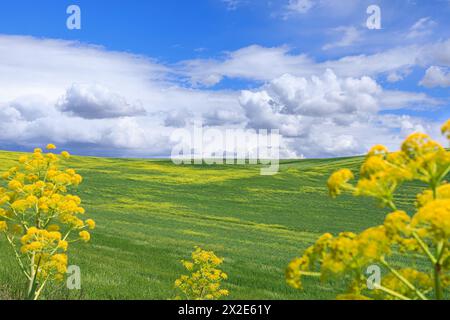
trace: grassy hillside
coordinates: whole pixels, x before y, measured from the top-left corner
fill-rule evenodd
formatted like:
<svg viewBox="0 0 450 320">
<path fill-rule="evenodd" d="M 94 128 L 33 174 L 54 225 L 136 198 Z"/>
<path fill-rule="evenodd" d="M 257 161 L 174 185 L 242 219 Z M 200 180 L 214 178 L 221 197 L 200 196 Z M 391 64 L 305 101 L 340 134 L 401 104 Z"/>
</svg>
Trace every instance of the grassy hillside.
<svg viewBox="0 0 450 320">
<path fill-rule="evenodd" d="M 289 261 L 324 232 L 358 231 L 382 222 L 385 214 L 371 200 L 343 197 L 336 201 L 327 196 L 326 181 L 330 173 L 338 168 L 347 167 L 356 169 L 361 159 L 312 160 L 284 162 L 277 176 L 261 176 L 257 166 L 175 166 L 169 161 L 128 160 L 75 157 L 70 160 L 70 166 L 77 169 L 86 180 L 76 192 L 83 200 L 88 213 L 98 224 L 91 243 L 73 245 L 69 263 L 79 265 L 83 273 L 81 298 L 86 299 L 166 299 L 174 296 L 173 282 L 184 271 L 178 260 L 188 258 L 194 246 L 199 245 L 225 257 L 224 269 L 229 275 L 228 287 L 234 299 L 302 299 L 333 298 L 335 291 L 331 286 L 319 285 L 315 282 L 307 282 L 305 292 L 299 292 L 286 286 L 283 273 Z M 5 241 L 0 241 L 0 284 L 15 284 L 14 291 L 21 287 L 17 283 L 20 276 Z M 10 168 L 19 154 L 0 152 L 0 171 Z"/>
</svg>

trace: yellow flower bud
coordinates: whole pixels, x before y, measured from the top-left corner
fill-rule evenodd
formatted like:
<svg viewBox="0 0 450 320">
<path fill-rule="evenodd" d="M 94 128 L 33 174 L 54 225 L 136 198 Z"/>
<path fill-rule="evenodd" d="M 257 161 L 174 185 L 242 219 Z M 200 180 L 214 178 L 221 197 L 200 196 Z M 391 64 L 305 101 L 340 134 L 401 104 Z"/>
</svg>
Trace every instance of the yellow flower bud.
<svg viewBox="0 0 450 320">
<path fill-rule="evenodd" d="M 61 151 L 61 156 L 65 159 L 69 159 L 70 157 L 70 156 L 69 152 L 65 151 L 63 151 L 62 153 Z"/>
<path fill-rule="evenodd" d="M 87 225 L 89 229 L 94 230 L 96 228 L 96 224 L 94 220 L 90 219 L 86 220 L 86 225 Z"/>
<path fill-rule="evenodd" d="M 90 240 L 90 233 L 86 231 L 81 231 L 79 234 L 80 237 L 82 241 L 87 242 L 91 241 Z"/>
<path fill-rule="evenodd" d="M 7 230 L 8 228 L 7 223 L 4 221 L 0 221 L 0 232 L 3 232 Z"/>
<path fill-rule="evenodd" d="M 46 147 L 47 150 L 52 150 L 56 149 L 56 146 L 53 144 L 48 144 Z"/>
</svg>

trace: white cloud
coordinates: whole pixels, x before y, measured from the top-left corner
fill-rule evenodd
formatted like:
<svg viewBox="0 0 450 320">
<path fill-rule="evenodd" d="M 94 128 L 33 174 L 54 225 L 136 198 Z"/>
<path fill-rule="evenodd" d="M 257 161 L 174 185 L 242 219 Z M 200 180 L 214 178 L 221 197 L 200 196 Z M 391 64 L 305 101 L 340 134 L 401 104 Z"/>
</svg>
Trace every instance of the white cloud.
<svg viewBox="0 0 450 320">
<path fill-rule="evenodd" d="M 334 0 L 281 0 L 286 3 L 283 7 L 283 13 L 281 16 L 284 20 L 293 17 L 303 17 L 307 14 L 314 14 L 319 13 L 319 15 L 325 13 L 329 16 L 331 15 L 334 17 L 347 17 L 355 12 L 356 8 L 361 8 L 361 0 L 342 0 L 338 1 Z"/>
<path fill-rule="evenodd" d="M 407 33 L 407 38 L 412 39 L 418 38 L 420 37 L 424 37 L 432 33 L 433 29 L 433 28 L 438 24 L 429 17 L 425 17 L 420 19 L 410 28 L 408 35 Z"/>
<path fill-rule="evenodd" d="M 187 110 L 175 110 L 173 111 L 168 112 L 164 115 L 165 117 L 165 126 L 170 127 L 179 128 L 184 127 L 188 125 L 188 120 L 192 118 L 192 114 Z"/>
<path fill-rule="evenodd" d="M 347 47 L 352 45 L 361 40 L 361 32 L 356 27 L 352 26 L 343 26 L 336 28 L 333 30 L 335 33 L 342 34 L 341 38 L 337 41 L 335 42 L 329 43 L 323 46 L 324 51 L 325 50 L 329 50 L 334 48 L 343 47 Z"/>
<path fill-rule="evenodd" d="M 395 125 L 388 116 L 380 116 L 380 110 L 395 109 L 430 100 L 426 95 L 396 91 L 383 90 L 377 82 L 370 77 L 352 78 L 340 78 L 331 70 L 327 70 L 321 77 L 314 76 L 310 78 L 297 77 L 287 74 L 275 79 L 257 91 L 243 91 L 240 100 L 242 107 L 245 111 L 248 127 L 256 129 L 261 128 L 279 129 L 281 134 L 287 139 L 291 141 L 291 145 L 297 154 L 303 154 L 308 157 L 329 156 L 338 156 L 365 153 L 377 139 L 386 142 L 391 146 L 400 141 L 404 133 L 410 133 L 418 128 L 425 128 L 418 119 L 395 117 L 399 122 Z M 389 121 L 389 125 L 380 123 Z"/>
<path fill-rule="evenodd" d="M 168 68 L 150 59 L 140 56 L 125 53 L 109 51 L 97 46 L 88 45 L 70 41 L 43 39 L 21 36 L 10 36 L 0 35 L 0 74 L 4 75 L 0 79 L 0 100 L 11 101 L 25 92 L 29 95 L 38 95 L 53 99 L 62 95 L 74 83 L 82 83 L 87 84 L 95 82 L 107 87 L 113 91 L 124 92 L 137 96 L 145 89 L 156 89 L 167 79 L 169 70 Z"/>
<path fill-rule="evenodd" d="M 29 148 L 51 142 L 83 154 L 125 156 L 168 156 L 171 148 L 170 134 L 175 128 L 189 125 L 195 119 L 202 119 L 206 125 L 219 128 L 245 128 L 280 129 L 283 135 L 283 151 L 285 155 L 303 154 L 308 157 L 347 155 L 365 152 L 370 145 L 381 141 L 398 142 L 409 129 L 422 128 L 429 130 L 428 123 L 419 119 L 381 116 L 379 110 L 405 108 L 423 103 L 437 103 L 424 94 L 383 90 L 376 80 L 375 76 L 421 64 L 429 66 L 429 62 L 444 66 L 450 57 L 446 49 L 450 41 L 424 46 L 398 48 L 370 56 L 362 55 L 321 62 L 317 62 L 303 54 L 292 54 L 287 47 L 266 48 L 259 46 L 251 46 L 226 54 L 225 59 L 192 60 L 169 67 L 147 58 L 75 42 L 0 35 L 0 142 L 2 146 Z M 178 80 L 181 74 L 196 84 L 216 84 L 226 77 L 261 81 L 260 88 L 253 91 L 238 92 L 183 87 Z"/>
<path fill-rule="evenodd" d="M 417 56 L 417 63 L 422 66 L 429 66 L 438 65 L 443 66 L 450 67 L 450 39 L 446 39 L 448 40 L 441 41 L 423 46 L 419 48 L 420 52 Z"/>
<path fill-rule="evenodd" d="M 138 103 L 130 104 L 126 99 L 103 86 L 99 85 L 85 85 L 75 84 L 69 88 L 64 96 L 57 102 L 57 107 L 61 112 L 87 119 L 95 119 L 116 118 L 128 116 L 141 116 L 145 115 L 145 109 Z"/>
<path fill-rule="evenodd" d="M 448 71 L 443 68 L 442 68 L 435 66 L 430 66 L 432 67 L 428 68 L 424 77 L 421 81 L 420 84 L 423 86 L 432 88 L 433 87 L 450 87 L 450 71 Z"/>
<path fill-rule="evenodd" d="M 202 85 L 211 86 L 220 82 L 224 77 L 239 78 L 264 81 L 269 80 L 293 70 L 303 69 L 314 63 L 313 61 L 305 55 L 288 55 L 289 48 L 285 47 L 267 48 L 256 45 L 252 45 L 235 51 L 227 53 L 223 60 L 206 60 L 200 59 L 185 61 L 179 65 L 178 71 L 188 77 L 194 85 Z"/>
<path fill-rule="evenodd" d="M 184 61 L 176 67 L 176 71 L 186 77 L 195 85 L 211 86 L 219 84 L 225 77 L 265 82 L 289 73 L 295 76 L 306 77 L 322 73 L 327 69 L 332 69 L 338 76 L 351 77 L 390 75 L 390 80 L 398 80 L 400 76 L 406 76 L 411 68 L 415 66 L 429 66 L 435 64 L 450 66 L 450 40 L 423 45 L 416 45 L 393 48 L 380 53 L 375 53 L 371 55 L 362 55 L 346 56 L 340 59 L 317 62 L 306 54 L 292 54 L 290 48 L 285 46 L 270 48 L 254 45 L 231 52 L 226 53 L 224 57 L 219 59 L 197 59 Z"/>
<path fill-rule="evenodd" d="M 240 110 L 236 93 L 183 88 L 169 81 L 171 70 L 167 67 L 147 58 L 126 53 L 108 51 L 103 48 L 68 41 L 41 39 L 29 37 L 0 35 L 0 121 L 2 125 L 0 131 L 0 141 L 3 146 L 12 145 L 31 148 L 38 144 L 44 144 L 52 141 L 76 151 L 78 147 L 83 153 L 122 155 L 143 156 L 170 155 L 170 146 L 167 139 L 172 128 L 166 126 L 165 121 L 166 115 L 177 110 L 188 110 L 189 116 L 198 117 L 211 112 L 211 108 Z M 127 120 L 119 118 L 124 116 L 133 117 Z"/>
<path fill-rule="evenodd" d="M 376 112 L 378 107 L 377 105 L 376 96 L 381 93 L 381 89 L 374 80 L 368 77 L 363 77 L 360 79 L 349 78 L 339 79 L 333 71 L 329 69 L 320 77 L 313 76 L 310 80 L 304 78 L 300 78 L 289 75 L 285 75 L 272 81 L 269 87 L 270 91 L 277 97 L 275 101 L 283 106 L 283 112 L 310 116 L 330 116 L 338 114 L 352 114 L 370 112 Z"/>
<path fill-rule="evenodd" d="M 403 68 L 405 69 L 400 69 L 389 72 L 386 78 L 387 81 L 391 83 L 393 83 L 404 80 L 407 77 L 412 73 L 412 69 L 410 68 Z"/>
<path fill-rule="evenodd" d="M 434 108 L 438 107 L 443 103 L 439 100 L 431 97 L 424 93 L 418 92 L 410 92 L 395 90 L 384 90 L 379 100 L 383 110 L 393 110 L 406 108 L 411 109 L 420 109 L 424 110 L 425 108 L 430 109 L 430 106 Z"/>
</svg>

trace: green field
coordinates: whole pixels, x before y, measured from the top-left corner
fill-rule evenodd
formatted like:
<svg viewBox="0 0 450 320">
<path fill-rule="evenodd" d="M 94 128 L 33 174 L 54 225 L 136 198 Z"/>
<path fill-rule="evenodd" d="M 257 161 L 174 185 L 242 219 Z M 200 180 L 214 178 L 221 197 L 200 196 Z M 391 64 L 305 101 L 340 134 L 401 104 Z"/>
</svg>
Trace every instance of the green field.
<svg viewBox="0 0 450 320">
<path fill-rule="evenodd" d="M 326 188 L 326 181 L 330 173 L 336 169 L 346 167 L 356 170 L 362 158 L 319 160 L 287 161 L 282 163 L 279 175 L 262 177 L 258 166 L 175 166 L 169 161 L 113 159 L 81 157 L 73 157 L 68 164 L 84 176 L 84 182 L 75 193 L 83 199 L 88 215 L 97 221 L 98 228 L 94 231 L 91 243 L 72 245 L 70 253 L 70 264 L 80 265 L 82 272 L 82 290 L 76 296 L 83 299 L 167 299 L 175 296 L 173 282 L 184 271 L 178 260 L 188 258 L 196 244 L 225 258 L 223 268 L 230 276 L 225 286 L 231 291 L 230 299 L 332 299 L 337 291 L 331 286 L 307 280 L 304 293 L 291 289 L 285 284 L 284 271 L 290 260 L 311 244 L 323 232 L 359 231 L 382 222 L 386 212 L 369 199 L 357 199 L 345 196 L 337 200 L 329 199 Z M 22 287 L 23 282 L 8 247 L 3 239 L 0 243 L 0 286 L 14 296 Z M 4 171 L 14 164 L 18 153 L 0 152 L 0 171 Z M 398 201 L 401 206 L 409 199 L 403 192 Z"/>
</svg>

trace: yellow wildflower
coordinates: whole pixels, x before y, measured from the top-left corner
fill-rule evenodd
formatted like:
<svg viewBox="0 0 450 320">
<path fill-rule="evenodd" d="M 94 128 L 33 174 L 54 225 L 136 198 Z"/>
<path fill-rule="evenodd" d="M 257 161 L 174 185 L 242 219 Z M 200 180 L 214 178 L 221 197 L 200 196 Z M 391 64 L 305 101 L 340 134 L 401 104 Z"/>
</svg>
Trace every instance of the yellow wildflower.
<svg viewBox="0 0 450 320">
<path fill-rule="evenodd" d="M 450 120 L 448 120 L 442 127 L 442 134 L 446 136 L 449 140 L 450 138 Z"/>
<path fill-rule="evenodd" d="M 344 189 L 349 189 L 352 187 L 347 182 L 354 178 L 354 177 L 353 173 L 349 170 L 347 169 L 343 169 L 336 172 L 329 178 L 328 183 L 328 188 L 331 196 L 335 197 L 341 194 L 341 190 Z"/>
<path fill-rule="evenodd" d="M 186 297 L 187 299 L 202 300 L 216 300 L 229 294 L 228 290 L 222 289 L 221 284 L 222 281 L 227 279 L 227 275 L 216 267 L 223 263 L 223 259 L 218 257 L 211 251 L 206 251 L 197 247 L 192 254 L 192 261 L 182 261 L 183 266 L 190 272 L 190 276 L 183 275 L 175 281 L 175 287 L 179 289 Z"/>
<path fill-rule="evenodd" d="M 82 241 L 87 242 L 89 242 L 91 237 L 89 232 L 85 231 L 81 231 L 79 234 L 80 237 Z"/>
<path fill-rule="evenodd" d="M 67 251 L 68 247 L 68 242 L 64 240 L 63 240 L 59 242 L 58 247 L 59 248 L 63 249 L 63 251 Z"/>
<path fill-rule="evenodd" d="M 1 175 L 6 181 L 7 188 L 0 187 L 0 218 L 8 220 L 8 224 L 1 222 L 0 228 L 7 233 L 12 248 L 15 252 L 19 264 L 24 266 L 28 272 L 35 273 L 37 277 L 27 277 L 27 286 L 36 289 L 30 293 L 30 298 L 38 298 L 40 292 L 34 281 L 38 281 L 44 284 L 53 280 L 63 280 L 67 266 L 67 256 L 63 253 L 68 250 L 70 238 L 70 231 L 74 229 L 81 230 L 85 228 L 95 229 L 95 222 L 89 218 L 85 223 L 79 216 L 85 214 L 85 210 L 81 206 L 81 198 L 66 193 L 70 187 L 78 185 L 82 182 L 82 178 L 74 169 L 66 168 L 61 170 L 59 158 L 54 153 L 44 153 L 42 149 L 36 148 L 31 156 L 23 155 L 19 157 L 19 165 L 13 167 Z M 79 233 L 80 239 L 86 242 L 90 240 L 90 235 L 86 230 Z M 70 158 L 69 152 L 62 152 L 61 157 Z M 47 150 L 55 150 L 55 145 L 49 144 Z"/>
<path fill-rule="evenodd" d="M 417 196 L 417 205 L 419 208 L 424 206 L 430 202 L 434 200 L 434 195 L 432 190 L 425 190 L 425 191 Z M 440 185 L 436 190 L 436 198 L 439 199 L 450 199 L 450 184 Z"/>
<path fill-rule="evenodd" d="M 373 147 L 372 147 L 368 154 L 369 157 L 374 156 L 383 155 L 387 155 L 389 152 L 387 148 L 385 146 L 381 145 L 377 145 Z"/>
<path fill-rule="evenodd" d="M 23 156 L 19 157 L 19 162 L 22 164 L 26 163 L 28 161 L 28 157 L 26 156 Z"/>
<path fill-rule="evenodd" d="M 52 150 L 56 149 L 56 146 L 53 144 L 48 144 L 46 147 L 47 150 Z"/>
<path fill-rule="evenodd" d="M 94 220 L 90 219 L 86 220 L 85 222 L 89 229 L 94 230 L 96 228 L 96 224 Z"/>
<path fill-rule="evenodd" d="M 302 289 L 302 277 L 310 276 L 326 280 L 332 277 L 336 280 L 349 282 L 347 293 L 338 296 L 338 299 L 366 299 L 368 280 L 366 276 L 368 271 L 367 267 L 379 266 L 384 267 L 390 272 L 369 296 L 385 299 L 414 299 L 427 300 L 431 294 L 438 300 L 446 298 L 445 291 L 450 285 L 450 185 L 445 181 L 450 171 L 450 153 L 426 134 L 414 133 L 405 140 L 400 151 L 391 153 L 383 146 L 376 146 L 371 149 L 361 168 L 361 176 L 355 188 L 347 183 L 352 177 L 347 169 L 339 171 L 331 176 L 328 183 L 331 195 L 336 196 L 343 190 L 353 190 L 355 195 L 369 196 L 380 200 L 382 204 L 390 207 L 395 211 L 387 215 L 383 225 L 367 229 L 360 234 L 342 233 L 335 238 L 327 234 L 323 236 L 300 257 L 295 259 L 289 264 L 286 274 L 286 280 L 293 288 Z M 401 182 L 415 180 L 421 182 L 417 187 L 425 185 L 429 188 L 417 195 L 417 213 L 411 217 L 406 212 L 397 210 L 394 194 Z M 405 264 L 414 265 L 422 255 L 429 262 L 427 273 L 414 269 L 396 269 L 394 263 L 400 260 Z M 450 139 L 450 120 L 442 127 L 442 133 Z M 390 255 L 394 253 L 407 254 L 391 262 Z M 401 195 L 402 202 L 410 197 Z M 427 267 L 421 263 L 421 268 Z"/>
<path fill-rule="evenodd" d="M 69 159 L 70 157 L 70 156 L 69 152 L 65 151 L 63 151 L 62 153 L 61 151 L 61 156 L 65 159 Z"/>
<path fill-rule="evenodd" d="M 47 228 L 47 229 L 49 232 L 60 231 L 60 227 L 58 225 L 52 224 L 54 225 L 49 225 Z"/>
<path fill-rule="evenodd" d="M 450 199 L 446 199 L 442 200 L 435 200 L 420 208 L 417 214 L 413 217 L 411 225 L 413 228 L 417 228 L 419 234 L 426 238 L 430 238 L 438 242 L 442 240 L 447 242 L 450 237 Z"/>
<path fill-rule="evenodd" d="M 7 230 L 8 228 L 7 223 L 4 221 L 0 221 L 0 232 L 3 232 Z"/>
<path fill-rule="evenodd" d="M 8 184 L 8 188 L 14 191 L 15 191 L 23 187 L 22 183 L 19 181 L 15 180 L 11 180 Z"/>
</svg>

